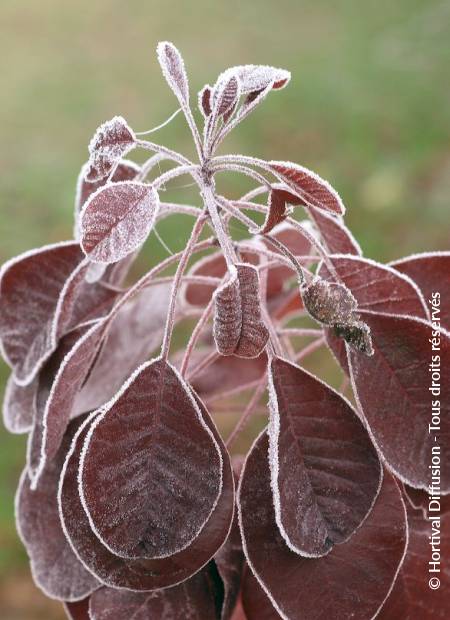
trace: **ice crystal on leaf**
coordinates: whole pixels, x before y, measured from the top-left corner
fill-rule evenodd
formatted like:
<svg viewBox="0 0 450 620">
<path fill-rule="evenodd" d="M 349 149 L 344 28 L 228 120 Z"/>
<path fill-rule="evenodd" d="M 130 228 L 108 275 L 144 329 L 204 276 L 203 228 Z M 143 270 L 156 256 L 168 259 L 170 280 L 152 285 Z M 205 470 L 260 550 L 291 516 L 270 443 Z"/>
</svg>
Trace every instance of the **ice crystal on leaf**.
<svg viewBox="0 0 450 620">
<path fill-rule="evenodd" d="M 71 620 L 116 620 L 124 617 L 213 620 L 347 620 L 449 617 L 446 597 L 416 585 L 426 572 L 428 536 L 425 510 L 432 450 L 439 438 L 441 464 L 442 540 L 449 540 L 450 384 L 441 380 L 439 434 L 430 429 L 430 346 L 439 345 L 439 373 L 450 364 L 448 251 L 415 255 L 383 265 L 366 257 L 344 221 L 345 207 L 337 191 L 317 174 L 299 164 L 217 152 L 227 137 L 267 96 L 289 84 L 289 71 L 264 65 L 240 65 L 226 70 L 199 91 L 195 116 L 190 104 L 188 77 L 181 53 L 168 41 L 158 44 L 157 55 L 164 77 L 179 103 L 179 109 L 153 131 L 135 133 L 121 116 L 101 124 L 89 146 L 89 161 L 82 166 L 76 189 L 74 240 L 39 248 L 9 261 L 0 270 L 0 350 L 11 371 L 4 396 L 3 419 L 9 432 L 28 434 L 27 463 L 19 483 L 16 502 L 17 524 L 37 587 L 60 602 Z M 181 214 L 194 220 L 184 248 L 145 270 L 138 254 L 159 221 Z M 197 152 L 195 161 L 145 137 L 171 121 L 178 112 L 183 112 Z M 303 358 L 327 344 L 347 377 L 339 393 L 303 368 Z M 198 188 L 201 206 L 164 201 L 165 189 L 186 174 Z M 215 179 L 222 171 L 245 175 L 255 185 L 240 198 L 218 193 Z M 138 165 L 124 157 L 135 148 L 151 154 Z M 250 432 L 269 423 L 248 451 Z M 232 236 L 238 222 L 249 235 Z M 259 421 L 242 433 L 253 414 Z M 304 318 L 316 321 L 312 327 L 301 326 Z M 346 383 L 353 395 L 344 396 Z"/>
</svg>

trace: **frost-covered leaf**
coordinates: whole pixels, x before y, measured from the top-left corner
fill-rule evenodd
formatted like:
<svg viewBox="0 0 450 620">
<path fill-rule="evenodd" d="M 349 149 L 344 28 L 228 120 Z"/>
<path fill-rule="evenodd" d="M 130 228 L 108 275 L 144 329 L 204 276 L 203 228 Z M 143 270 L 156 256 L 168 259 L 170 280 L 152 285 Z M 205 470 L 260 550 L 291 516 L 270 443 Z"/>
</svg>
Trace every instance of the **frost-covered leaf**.
<svg viewBox="0 0 450 620">
<path fill-rule="evenodd" d="M 310 170 L 292 162 L 270 161 L 269 167 L 277 178 L 288 185 L 306 204 L 319 209 L 340 215 L 345 214 L 345 208 L 340 197 L 334 188 L 330 184 L 315 173 Z"/>
<path fill-rule="evenodd" d="M 339 216 L 335 216 L 320 209 L 309 209 L 309 214 L 318 230 L 322 239 L 323 244 L 325 245 L 329 253 L 338 254 L 342 254 L 361 255 L 362 253 L 360 246 L 350 231 Z"/>
<path fill-rule="evenodd" d="M 233 516 L 234 500 L 234 485 L 229 455 L 215 426 L 201 401 L 196 399 L 205 423 L 213 434 L 221 450 L 223 487 L 216 508 L 193 544 L 189 547 L 166 558 L 151 560 L 127 560 L 111 553 L 100 541 L 92 530 L 78 492 L 78 467 L 81 449 L 90 426 L 97 414 L 93 414 L 79 430 L 75 437 L 61 474 L 58 498 L 64 530 L 76 554 L 85 566 L 97 576 L 105 585 L 142 591 L 167 587 L 181 582 L 190 577 L 207 563 L 219 549 L 227 538 Z"/>
<path fill-rule="evenodd" d="M 219 613 L 222 593 L 220 583 L 214 563 L 210 564 L 188 580 L 171 588 L 149 592 L 134 592 L 109 588 L 102 588 L 93 593 L 90 600 L 90 619 L 95 620 L 116 620 L 120 618 L 131 618 L 135 620 L 147 620 L 151 618 L 162 620 L 219 620 Z"/>
<path fill-rule="evenodd" d="M 223 79 L 218 81 L 215 87 L 212 95 L 213 97 L 213 112 L 219 116 L 224 116 L 232 110 L 233 110 L 239 97 L 239 83 L 237 77 L 232 74 L 227 74 Z"/>
<path fill-rule="evenodd" d="M 301 287 L 301 292 L 303 303 L 306 309 L 311 316 L 320 323 L 327 325 L 345 325 L 353 323 L 357 307 L 357 301 L 349 289 L 343 284 L 327 281 L 321 277 L 315 276 L 312 281 Z"/>
<path fill-rule="evenodd" d="M 245 65 L 233 67 L 228 70 L 238 76 L 240 82 L 242 93 L 247 94 L 257 91 L 263 90 L 271 84 L 273 89 L 279 89 L 283 88 L 289 83 L 291 76 L 290 72 L 286 70 L 269 66 L 261 65 Z"/>
<path fill-rule="evenodd" d="M 410 277 L 418 286 L 427 300 L 433 300 L 433 293 L 439 312 L 434 313 L 440 318 L 441 324 L 445 329 L 450 330 L 450 305 L 444 301 L 450 299 L 450 252 L 431 252 L 409 256 L 393 262 L 391 265 L 394 269 Z M 441 302 L 437 305 L 438 298 Z M 439 296 L 435 295 L 439 292 Z"/>
<path fill-rule="evenodd" d="M 104 335 L 107 325 L 106 320 L 100 320 L 92 325 L 81 328 L 70 333 L 63 339 L 55 353 L 48 361 L 41 374 L 36 409 L 36 418 L 34 427 L 29 439 L 28 455 L 30 470 L 33 486 L 37 484 L 47 462 L 55 456 L 58 450 L 70 419 L 77 394 L 86 379 Z"/>
<path fill-rule="evenodd" d="M 3 356 L 14 371 L 17 384 L 23 385 L 31 382 L 46 359 L 56 347 L 56 322 L 54 318 L 58 308 L 60 297 L 67 279 L 83 258 L 78 242 L 65 242 L 58 244 L 47 246 L 23 254 L 7 262 L 0 271 L 0 342 Z"/>
<path fill-rule="evenodd" d="M 86 597 L 86 598 L 79 601 L 73 602 L 65 602 L 64 607 L 67 617 L 71 620 L 90 620 L 89 611 L 89 603 L 90 597 Z"/>
<path fill-rule="evenodd" d="M 37 586 L 49 597 L 64 601 L 75 601 L 86 597 L 99 585 L 96 579 L 83 567 L 74 554 L 61 528 L 57 504 L 57 490 L 60 471 L 72 438 L 77 426 L 77 422 L 73 422 L 65 435 L 63 443 L 54 461 L 47 465 L 42 475 L 41 482 L 37 490 L 32 491 L 26 469 L 22 474 L 16 496 L 16 511 L 18 532 L 30 558 L 32 573 Z"/>
<path fill-rule="evenodd" d="M 443 369 L 450 367 L 450 337 L 444 333 L 436 332 L 435 336 L 439 339 L 440 371 L 442 377 L 439 395 L 433 396 L 430 390 L 432 383 L 430 364 L 432 360 L 433 326 L 422 319 L 365 312 L 364 317 L 371 330 L 375 354 L 370 359 L 349 350 L 349 360 L 352 382 L 359 407 L 367 422 L 373 440 L 386 463 L 399 478 L 414 487 L 427 489 L 430 481 L 430 461 L 436 432 L 429 432 L 429 426 L 432 422 L 432 400 L 440 400 L 440 429 L 437 433 L 441 452 L 440 456 L 442 463 L 450 463 L 450 382 L 443 380 Z M 448 468 L 441 468 L 441 490 L 446 493 L 450 492 L 450 472 Z"/>
<path fill-rule="evenodd" d="M 210 115 L 212 110 L 211 105 L 211 99 L 212 91 L 210 85 L 205 85 L 202 90 L 198 94 L 198 106 L 204 117 L 206 118 Z"/>
<path fill-rule="evenodd" d="M 275 357 L 270 363 L 270 424 L 269 429 L 271 476 L 276 518 L 280 531 L 288 546 L 298 553 L 307 557 L 316 557 L 324 555 L 337 544 L 345 542 L 360 527 L 373 505 L 381 483 L 381 468 L 376 452 L 362 423 L 348 402 L 339 394 L 300 367 Z"/>
<path fill-rule="evenodd" d="M 157 47 L 157 53 L 162 72 L 168 84 L 181 104 L 185 106 L 189 104 L 189 91 L 188 80 L 183 60 L 181 55 L 177 48 L 170 42 L 165 41 L 159 43 Z"/>
<path fill-rule="evenodd" d="M 74 227 L 74 237 L 78 240 L 80 236 L 79 223 L 79 217 L 83 206 L 89 197 L 101 187 L 105 185 L 108 180 L 106 177 L 95 182 L 87 182 L 85 177 L 90 163 L 85 163 L 81 170 L 77 181 L 74 216 L 75 220 Z M 109 181 L 113 183 L 123 181 L 132 181 L 140 171 L 140 167 L 132 161 L 124 160 L 118 164 Z"/>
<path fill-rule="evenodd" d="M 80 467 L 80 494 L 93 529 L 106 546 L 119 555 L 130 558 L 161 558 L 177 552 L 189 546 L 199 534 L 216 506 L 222 487 L 222 460 L 219 448 L 187 386 L 172 366 L 160 358 L 142 365 L 129 379 L 114 398 L 104 408 L 93 424 L 85 442 Z"/>
<path fill-rule="evenodd" d="M 292 619 L 315 620 L 320 616 L 341 620 L 356 617 L 360 620 L 369 620 L 373 618 L 389 593 L 403 559 L 407 540 L 407 533 L 404 507 L 399 490 L 392 476 L 385 474 L 382 486 L 372 510 L 363 524 L 346 543 L 335 546 L 326 556 L 314 559 L 303 558 L 289 549 L 278 530 L 272 500 L 269 465 L 267 457 L 268 443 L 267 433 L 262 432 L 247 458 L 241 478 L 238 501 L 240 508 L 240 524 L 245 554 L 250 567 L 282 618 Z"/>
<path fill-rule="evenodd" d="M 290 212 L 289 205 L 295 205 L 304 204 L 304 201 L 300 198 L 289 192 L 279 189 L 272 189 L 269 195 L 268 210 L 264 223 L 261 227 L 252 231 L 255 234 L 271 232 L 273 228 L 285 220 L 289 216 Z"/>
<path fill-rule="evenodd" d="M 423 517 L 421 511 L 417 511 L 407 505 L 409 536 L 407 554 L 393 589 L 378 615 L 376 620 L 398 620 L 402 618 L 426 620 L 447 620 L 450 614 L 450 599 L 448 595 L 448 583 L 450 583 L 450 570 L 447 563 L 441 562 L 441 573 L 429 573 L 430 566 L 428 562 L 432 561 L 430 542 L 430 536 L 439 530 L 440 538 L 440 553 L 442 559 L 449 557 L 450 549 L 450 515 L 443 513 L 439 521 L 426 521 Z M 431 577 L 438 577 L 440 581 L 440 588 L 432 590 L 428 582 Z"/>
<path fill-rule="evenodd" d="M 272 603 L 254 575 L 251 570 L 247 567 L 244 574 L 242 586 L 242 602 L 245 613 L 243 620 L 279 620 L 281 617 L 275 609 Z"/>
<path fill-rule="evenodd" d="M 86 382 L 77 396 L 74 408 L 76 412 L 80 413 L 96 409 L 111 399 L 134 370 L 146 361 L 162 342 L 171 291 L 171 283 L 164 283 L 159 285 L 145 288 L 123 305 L 113 319 L 98 356 Z"/>
<path fill-rule="evenodd" d="M 85 176 L 86 181 L 91 182 L 96 182 L 108 176 L 119 162 L 128 152 L 134 148 L 136 141 L 134 133 L 123 117 L 117 116 L 104 123 L 98 128 L 89 145 L 89 150 L 90 158 L 86 169 Z"/>
<path fill-rule="evenodd" d="M 83 209 L 81 216 L 81 243 L 83 250 L 92 262 L 111 263 L 118 261 L 136 250 L 145 240 L 153 227 L 159 208 L 159 200 L 158 193 L 151 185 L 129 181 L 124 181 L 102 187 L 89 198 Z"/>
<path fill-rule="evenodd" d="M 248 358 L 257 357 L 263 351 L 269 336 L 268 332 L 261 318 L 259 283 L 258 273 L 255 267 L 248 264 L 240 263 L 235 266 L 236 270 L 228 281 L 214 293 L 215 304 L 214 335 L 218 351 L 223 355 L 235 355 Z"/>
<path fill-rule="evenodd" d="M 10 433 L 15 433 L 19 434 L 28 432 L 32 429 L 35 413 L 35 401 L 38 383 L 36 378 L 32 383 L 25 386 L 21 386 L 17 385 L 14 379 L 14 375 L 11 375 L 6 385 L 3 403 L 3 419 L 5 427 Z"/>
</svg>

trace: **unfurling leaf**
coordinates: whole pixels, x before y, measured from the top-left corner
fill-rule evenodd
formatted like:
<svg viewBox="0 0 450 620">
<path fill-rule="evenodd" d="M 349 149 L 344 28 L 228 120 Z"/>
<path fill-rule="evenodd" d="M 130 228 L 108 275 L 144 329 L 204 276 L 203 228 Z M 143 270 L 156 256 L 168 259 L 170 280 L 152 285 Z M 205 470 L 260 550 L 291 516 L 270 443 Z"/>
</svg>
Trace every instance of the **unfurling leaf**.
<svg viewBox="0 0 450 620">
<path fill-rule="evenodd" d="M 84 565 L 108 586 L 142 591 L 159 589 L 175 585 L 190 577 L 209 561 L 223 544 L 228 535 L 233 517 L 234 499 L 234 490 L 233 477 L 229 455 L 215 426 L 201 401 L 196 396 L 196 400 L 205 423 L 211 431 L 219 446 L 222 457 L 222 490 L 215 509 L 194 543 L 185 549 L 165 558 L 150 560 L 128 560 L 112 553 L 100 541 L 91 528 L 88 517 L 82 505 L 78 489 L 78 471 L 81 449 L 92 422 L 98 414 L 93 413 L 80 428 L 73 442 L 62 471 L 58 496 L 61 518 L 65 532 L 73 549 Z"/>
<path fill-rule="evenodd" d="M 86 439 L 80 466 L 80 492 L 93 529 L 108 548 L 124 558 L 161 558 L 182 550 L 189 546 L 199 534 L 216 506 L 222 487 L 222 459 L 218 445 L 203 419 L 198 406 L 188 388 L 171 365 L 160 359 L 145 364 L 134 373 L 112 401 L 102 408 L 102 412 L 95 420 Z"/>
<path fill-rule="evenodd" d="M 76 601 L 89 595 L 99 584 L 95 577 L 84 568 L 73 552 L 61 528 L 57 503 L 57 490 L 60 471 L 72 438 L 79 422 L 73 422 L 54 461 L 47 465 L 42 475 L 41 483 L 36 491 L 32 491 L 26 469 L 22 474 L 16 496 L 17 527 L 22 541 L 27 550 L 31 563 L 33 576 L 36 583 L 47 596 L 64 601 Z"/>
<path fill-rule="evenodd" d="M 279 614 L 283 618 L 309 620 L 316 620 L 319 612 L 322 617 L 345 619 L 355 616 L 355 600 L 357 605 L 357 617 L 366 620 L 374 618 L 390 591 L 404 556 L 407 539 L 407 532 L 404 506 L 397 484 L 386 472 L 379 494 L 371 511 L 363 524 L 346 543 L 336 545 L 326 556 L 319 558 L 303 558 L 288 548 L 277 527 L 272 499 L 269 465 L 267 457 L 268 443 L 267 433 L 263 432 L 255 443 L 246 461 L 241 477 L 238 500 L 240 508 L 240 525 L 244 549 L 248 564 Z M 250 613 L 250 620 L 258 618 Z"/>
<path fill-rule="evenodd" d="M 164 76 L 168 84 L 183 107 L 187 106 L 189 102 L 189 91 L 188 80 L 184 65 L 184 62 L 180 53 L 176 47 L 170 42 L 165 41 L 158 44 L 157 49 L 158 59 Z"/>
<path fill-rule="evenodd" d="M 213 562 L 188 580 L 174 587 L 148 592 L 135 592 L 102 587 L 91 596 L 89 611 L 91 620 L 118 620 L 118 618 L 132 618 L 136 620 L 156 619 L 179 620 L 220 620 L 219 612 L 222 594 L 220 580 Z"/>
<path fill-rule="evenodd" d="M 432 379 L 430 375 L 432 325 L 422 319 L 365 312 L 364 317 L 371 330 L 374 354 L 370 359 L 349 350 L 349 362 L 355 394 L 361 411 L 370 429 L 373 440 L 386 463 L 399 478 L 416 488 L 427 489 L 430 482 L 430 461 L 434 442 L 434 433 L 428 428 L 432 423 L 432 397 L 430 390 Z M 440 421 L 439 440 L 441 461 L 448 463 L 450 458 L 450 382 L 442 380 L 439 394 L 440 408 L 436 421 Z M 444 332 L 435 331 L 439 334 L 440 350 L 439 369 L 450 367 L 450 337 Z M 448 467 L 441 470 L 441 492 L 450 493 L 450 471 Z"/>
<path fill-rule="evenodd" d="M 118 182 L 101 188 L 90 197 L 84 207 L 81 216 L 81 243 L 83 250 L 91 261 L 99 263 L 112 263 L 120 260 L 140 247 L 147 237 L 153 227 L 159 208 L 159 200 L 158 193 L 151 185 L 134 182 Z"/>
<path fill-rule="evenodd" d="M 82 253 L 77 242 L 65 242 L 44 247 L 21 255 L 5 263 L 0 272 L 0 342 L 3 356 L 14 371 L 16 383 L 23 385 L 31 382 L 42 365 L 56 347 L 57 341 L 57 322 L 63 308 L 61 297 L 64 291 L 66 281 L 82 259 Z"/>
<path fill-rule="evenodd" d="M 226 73 L 221 80 L 219 80 L 214 88 L 212 95 L 212 102 L 213 112 L 218 116 L 225 116 L 231 112 L 235 107 L 239 96 L 239 83 L 237 77 L 231 73 Z"/>
<path fill-rule="evenodd" d="M 212 109 L 211 105 L 211 101 L 212 91 L 210 85 L 205 85 L 202 90 L 198 94 L 198 106 L 205 119 L 211 114 Z"/>
<path fill-rule="evenodd" d="M 345 208 L 339 195 L 330 184 L 315 173 L 297 164 L 291 162 L 271 161 L 268 165 L 276 177 L 288 185 L 306 204 L 335 214 L 342 215 L 345 213 Z"/>
<path fill-rule="evenodd" d="M 86 181 L 91 182 L 96 182 L 108 176 L 114 169 L 119 162 L 121 158 L 134 148 L 136 141 L 134 133 L 122 117 L 117 116 L 104 123 L 98 128 L 89 145 L 90 159 L 85 174 Z"/>
<path fill-rule="evenodd" d="M 266 344 L 269 336 L 268 332 L 261 318 L 259 284 L 258 272 L 254 266 L 247 264 L 241 263 L 236 265 L 236 270 L 228 281 L 214 293 L 215 302 L 214 335 L 218 351 L 223 355 L 234 355 L 251 358 L 259 356 Z"/>
<path fill-rule="evenodd" d="M 270 424 L 269 428 L 271 476 L 276 518 L 281 533 L 289 547 L 298 553 L 307 557 L 324 556 L 335 545 L 346 541 L 360 527 L 374 503 L 381 481 L 381 468 L 376 452 L 364 427 L 355 412 L 343 397 L 301 368 L 279 358 L 274 358 L 270 365 Z"/>
</svg>

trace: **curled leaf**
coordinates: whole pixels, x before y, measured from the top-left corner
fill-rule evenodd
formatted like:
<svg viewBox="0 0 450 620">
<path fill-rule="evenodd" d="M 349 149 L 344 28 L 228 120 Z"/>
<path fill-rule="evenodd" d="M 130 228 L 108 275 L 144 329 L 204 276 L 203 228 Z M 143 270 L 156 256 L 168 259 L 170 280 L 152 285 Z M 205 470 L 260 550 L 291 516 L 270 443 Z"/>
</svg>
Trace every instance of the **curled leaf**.
<svg viewBox="0 0 450 620">
<path fill-rule="evenodd" d="M 241 478 L 238 497 L 240 525 L 244 550 L 249 566 L 277 611 L 282 618 L 309 620 L 316 620 L 320 600 L 320 614 L 324 617 L 346 619 L 355 616 L 355 600 L 358 601 L 357 617 L 363 620 L 374 618 L 391 590 L 403 560 L 407 541 L 407 530 L 404 505 L 398 488 L 392 476 L 386 474 L 375 504 L 366 520 L 347 542 L 335 546 L 327 555 L 317 559 L 303 558 L 289 549 L 278 530 L 273 506 L 269 467 L 267 456 L 268 444 L 267 434 L 263 432 L 257 440 L 247 458 Z"/>
<path fill-rule="evenodd" d="M 101 263 L 112 263 L 118 261 L 136 250 L 145 240 L 153 227 L 159 208 L 159 200 L 158 193 L 151 185 L 128 181 L 111 184 L 101 188 L 90 197 L 84 207 L 81 216 L 81 241 L 82 249 L 91 261 Z"/>
<path fill-rule="evenodd" d="M 306 204 L 319 209 L 340 215 L 345 214 L 345 208 L 340 197 L 336 191 L 330 184 L 315 173 L 308 169 L 291 162 L 270 161 L 268 165 L 278 179 L 288 185 Z"/>
<path fill-rule="evenodd" d="M 134 148 L 136 141 L 136 137 L 124 118 L 117 116 L 104 123 L 98 128 L 89 145 L 90 158 L 88 164 L 85 174 L 86 181 L 91 182 L 96 182 L 108 176 L 119 162 L 128 152 Z"/>
<path fill-rule="evenodd" d="M 270 423 L 269 430 L 271 475 L 277 524 L 288 546 L 298 553 L 307 557 L 318 557 L 326 554 L 337 544 L 343 543 L 360 527 L 373 505 L 381 483 L 381 468 L 376 452 L 362 423 L 348 402 L 332 389 L 299 367 L 275 357 L 270 364 Z"/>
<path fill-rule="evenodd" d="M 241 263 L 236 265 L 236 272 L 232 274 L 230 280 L 217 290 L 214 295 L 215 303 L 214 336 L 219 353 L 223 355 L 234 355 L 251 358 L 259 356 L 266 344 L 269 336 L 268 332 L 261 318 L 259 284 L 258 272 L 254 266 L 247 264 Z"/>
<path fill-rule="evenodd" d="M 33 577 L 39 588 L 49 597 L 64 601 L 76 601 L 85 597 L 98 587 L 98 582 L 83 566 L 75 556 L 61 528 L 57 504 L 57 488 L 60 471 L 73 435 L 79 422 L 73 422 L 54 461 L 46 466 L 38 489 L 32 492 L 26 470 L 22 474 L 16 496 L 16 505 L 17 525 L 20 537 L 30 558 Z"/>
<path fill-rule="evenodd" d="M 273 228 L 285 220 L 289 215 L 291 211 L 290 210 L 289 205 L 293 205 L 304 204 L 303 200 L 291 193 L 280 189 L 272 189 L 269 195 L 268 211 L 263 225 L 260 228 L 250 231 L 254 234 L 262 234 L 271 232 Z"/>
<path fill-rule="evenodd" d="M 189 91 L 188 80 L 184 65 L 184 62 L 180 53 L 176 47 L 170 42 L 165 41 L 157 44 L 157 53 L 162 72 L 168 84 L 181 104 L 185 107 L 189 102 Z"/>
<path fill-rule="evenodd" d="M 205 85 L 202 90 L 198 94 L 198 106 L 205 119 L 211 114 L 212 109 L 211 105 L 211 101 L 212 91 L 210 85 Z"/>
<path fill-rule="evenodd" d="M 80 493 L 93 530 L 111 551 L 126 558 L 162 558 L 175 553 L 189 546 L 199 534 L 216 506 L 222 487 L 222 459 L 218 445 L 202 417 L 198 406 L 187 387 L 172 366 L 160 358 L 142 366 L 132 375 L 112 401 L 102 408 L 102 412 L 94 421 L 85 442 L 80 465 Z"/>
</svg>

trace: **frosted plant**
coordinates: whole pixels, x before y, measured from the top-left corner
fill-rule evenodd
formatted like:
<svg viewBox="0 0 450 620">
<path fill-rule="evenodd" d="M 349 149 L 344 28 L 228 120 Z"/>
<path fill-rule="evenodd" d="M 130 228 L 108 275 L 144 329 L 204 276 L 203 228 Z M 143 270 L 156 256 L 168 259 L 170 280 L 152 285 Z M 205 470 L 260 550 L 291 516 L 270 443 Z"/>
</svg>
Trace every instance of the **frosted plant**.
<svg viewBox="0 0 450 620">
<path fill-rule="evenodd" d="M 427 489 L 438 473 L 429 470 L 432 446 L 439 442 L 443 467 L 438 470 L 441 493 L 450 493 L 450 418 L 448 409 L 430 433 L 430 342 L 439 347 L 436 369 L 449 362 L 449 313 L 440 304 L 440 296 L 450 295 L 449 252 L 415 255 L 386 266 L 367 259 L 344 222 L 345 205 L 330 184 L 299 164 L 238 155 L 216 155 L 226 136 L 270 94 L 288 85 L 290 72 L 267 66 L 244 65 L 228 69 L 197 94 L 202 132 L 194 116 L 186 71 L 181 55 L 170 42 L 158 44 L 158 60 L 177 101 L 185 117 L 197 151 L 196 161 L 149 140 L 118 116 L 100 126 L 89 144 L 89 160 L 81 169 L 76 196 L 74 240 L 33 250 L 6 263 L 0 272 L 0 337 L 2 353 L 12 372 L 6 388 L 3 413 L 5 426 L 13 433 L 28 433 L 27 463 L 16 496 L 17 528 L 29 555 L 34 581 L 49 597 L 62 601 L 68 617 L 78 619 L 158 618 L 211 620 L 318 619 L 419 618 L 425 608 L 434 616 L 449 606 L 442 591 L 415 588 L 428 570 Z M 129 271 L 147 238 L 161 220 L 182 213 L 193 218 L 192 232 L 182 251 L 172 254 L 137 279 Z M 300 360 L 328 345 L 345 376 L 338 392 L 300 366 Z M 164 190 L 184 174 L 198 187 L 200 207 L 164 201 Z M 269 391 L 268 424 L 244 456 L 236 440 L 255 412 L 264 415 L 264 392 Z M 247 176 L 253 188 L 238 199 L 217 192 L 216 177 L 221 172 Z M 186 328 L 185 317 L 197 319 L 186 346 L 174 351 L 173 334 Z M 226 411 L 233 429 L 225 439 L 215 423 Z M 141 166 L 125 158 L 139 148 L 152 154 Z M 449 533 L 449 502 L 443 496 L 441 527 Z M 438 403 L 450 404 L 450 384 L 442 383 Z M 239 241 L 230 235 L 235 223 L 247 231 Z M 439 419 L 440 407 L 433 405 L 434 420 Z"/>
</svg>

